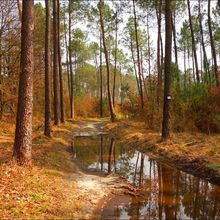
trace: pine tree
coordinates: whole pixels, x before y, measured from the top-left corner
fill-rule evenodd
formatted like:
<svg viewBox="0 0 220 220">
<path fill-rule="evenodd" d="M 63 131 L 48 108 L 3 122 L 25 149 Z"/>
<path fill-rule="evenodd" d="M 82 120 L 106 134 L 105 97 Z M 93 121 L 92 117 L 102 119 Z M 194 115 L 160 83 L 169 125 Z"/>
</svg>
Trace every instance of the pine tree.
<svg viewBox="0 0 220 220">
<path fill-rule="evenodd" d="M 51 72 L 50 45 L 50 0 L 46 0 L 46 21 L 45 40 L 45 125 L 44 134 L 49 137 L 51 136 L 51 102 L 50 98 L 51 92 L 51 81 L 50 83 Z"/>
<path fill-rule="evenodd" d="M 32 126 L 33 104 L 33 69 L 34 65 L 33 52 L 33 42 L 34 20 L 34 0 L 27 1 L 22 1 L 22 17 L 21 40 L 21 51 L 20 66 L 19 89 L 18 99 L 17 114 L 16 126 L 15 135 L 15 139 L 13 152 L 13 156 L 15 160 L 18 164 L 23 165 L 27 165 L 31 164 L 32 135 Z"/>
<path fill-rule="evenodd" d="M 165 9 L 165 29 L 166 33 L 165 40 L 165 66 L 164 75 L 165 73 L 164 80 L 164 101 L 163 114 L 162 133 L 162 140 L 167 140 L 170 136 L 169 130 L 170 112 L 171 96 L 170 92 L 171 82 L 171 69 L 172 49 L 172 29 L 171 18 L 172 14 L 171 7 L 171 0 L 166 0 Z"/>
</svg>

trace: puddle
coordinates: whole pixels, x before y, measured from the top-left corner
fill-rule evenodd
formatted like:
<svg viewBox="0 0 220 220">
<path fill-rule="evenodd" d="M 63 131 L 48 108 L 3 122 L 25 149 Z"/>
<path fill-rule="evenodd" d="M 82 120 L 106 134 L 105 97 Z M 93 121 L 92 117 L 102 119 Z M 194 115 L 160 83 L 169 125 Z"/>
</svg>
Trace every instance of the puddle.
<svg viewBox="0 0 220 220">
<path fill-rule="evenodd" d="M 75 157 L 86 169 L 99 171 L 107 174 L 113 172 L 120 174 L 124 177 L 131 183 L 142 188 L 144 198 L 128 196 L 117 196 L 110 199 L 106 204 L 102 211 L 101 215 L 102 219 L 185 219 L 220 219 L 220 186 L 215 185 L 192 175 L 181 171 L 171 166 L 150 158 L 145 154 L 137 151 L 125 145 L 120 145 L 112 138 L 106 135 L 89 137 L 74 137 L 73 153 Z"/>
</svg>

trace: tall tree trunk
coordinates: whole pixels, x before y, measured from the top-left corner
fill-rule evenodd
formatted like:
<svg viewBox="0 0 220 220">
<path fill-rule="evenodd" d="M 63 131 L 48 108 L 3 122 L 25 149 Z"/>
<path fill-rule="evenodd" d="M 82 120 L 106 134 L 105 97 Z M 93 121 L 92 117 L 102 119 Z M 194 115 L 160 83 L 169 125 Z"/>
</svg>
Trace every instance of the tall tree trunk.
<svg viewBox="0 0 220 220">
<path fill-rule="evenodd" d="M 151 55 L 150 40 L 149 25 L 149 15 L 147 12 L 147 30 L 148 42 L 148 46 L 147 44 L 148 48 L 148 54 L 149 52 L 148 61 L 148 67 L 149 81 L 150 90 L 152 90 L 152 86 L 151 73 Z"/>
<path fill-rule="evenodd" d="M 157 100 L 158 104 L 160 103 L 160 99 L 162 91 L 162 70 L 161 66 L 163 57 L 163 55 L 159 53 L 161 53 L 160 48 L 162 51 L 162 46 L 161 27 L 161 22 L 162 0 L 159 0 L 159 8 L 157 8 L 158 7 L 157 2 L 158 4 L 158 0 L 156 0 L 156 13 L 157 17 L 158 28 L 157 45 Z"/>
<path fill-rule="evenodd" d="M 14 159 L 19 163 L 17 164 L 26 165 L 31 164 L 32 135 L 32 126 L 33 104 L 33 71 L 34 67 L 33 50 L 33 42 L 34 20 L 34 0 L 28 0 L 30 1 L 22 0 L 22 16 L 21 39 L 21 51 L 20 66 L 19 89 L 18 99 L 17 114 L 15 135 L 15 139 L 13 151 L 13 155 Z"/>
<path fill-rule="evenodd" d="M 189 19 L 191 33 L 192 43 L 192 48 L 194 56 L 195 65 L 196 75 L 196 79 L 199 84 L 200 80 L 198 65 L 197 57 L 196 48 L 196 44 L 194 35 L 194 31 L 192 22 L 191 17 L 190 2 L 191 1 L 187 0 L 188 9 Z"/>
<path fill-rule="evenodd" d="M 201 39 L 200 42 L 200 46 L 199 44 L 200 52 L 200 64 L 201 78 L 201 82 L 203 78 L 203 69 L 204 71 L 203 66 L 203 57 L 202 48 Z"/>
<path fill-rule="evenodd" d="M 164 63 L 164 56 L 163 53 L 164 55 L 163 50 L 163 43 L 162 34 L 160 34 L 160 38 L 161 52 L 161 64 L 163 67 Z M 160 72 L 161 82 L 161 87 L 162 89 L 162 84 L 163 72 L 163 68 L 161 68 L 161 74 Z"/>
<path fill-rule="evenodd" d="M 104 0 L 100 0 L 99 3 L 100 22 L 101 26 L 102 36 L 103 45 L 105 57 L 107 70 L 107 87 L 108 97 L 110 113 L 111 117 L 111 121 L 114 122 L 116 118 L 116 116 L 114 108 L 112 101 L 112 98 L 110 86 L 110 73 L 109 60 L 107 48 L 105 40 L 105 34 L 103 18 L 103 12 L 102 12 L 104 4 Z"/>
<path fill-rule="evenodd" d="M 143 55 L 142 48 L 140 49 L 141 61 L 141 75 L 144 89 L 146 97 L 147 97 L 147 87 L 144 75 L 143 59 Z"/>
<path fill-rule="evenodd" d="M 118 17 L 118 13 L 116 10 L 116 22 L 115 26 L 116 24 L 115 37 L 115 60 L 114 69 L 114 73 L 113 88 L 113 105 L 115 108 L 115 96 L 116 80 L 117 64 L 117 58 L 118 42 L 118 19 L 117 15 Z"/>
<path fill-rule="evenodd" d="M 190 76 L 191 78 L 191 73 L 190 75 L 191 71 L 190 60 L 190 46 L 188 42 L 187 44 L 187 57 L 188 71 L 188 81 L 189 87 L 190 89 L 191 79 Z"/>
<path fill-rule="evenodd" d="M 212 1 L 208 0 L 208 23 L 209 31 L 210 39 L 212 54 L 214 65 L 214 69 L 216 81 L 216 85 L 219 86 L 220 84 L 220 77 L 218 73 L 217 63 L 216 54 L 215 44 L 212 31 L 212 26 L 211 22 L 212 24 L 211 15 L 211 2 Z"/>
<path fill-rule="evenodd" d="M 0 54 L 0 121 L 2 118 L 4 110 L 3 97 L 3 91 L 2 87 L 3 83 L 3 76 L 2 72 L 3 68 L 2 63 L 3 65 L 3 56 L 4 55 Z M 0 51 L 2 51 L 2 27 L 0 30 Z"/>
<path fill-rule="evenodd" d="M 176 34 L 176 26 L 175 22 L 176 18 L 175 15 L 176 17 L 175 11 L 174 9 L 172 16 L 171 15 L 172 23 L 173 38 L 174 47 L 175 57 L 175 63 L 178 67 L 178 53 L 177 49 Z"/>
<path fill-rule="evenodd" d="M 22 12 L 20 0 L 17 0 L 17 4 L 18 10 L 19 20 L 22 21 Z"/>
<path fill-rule="evenodd" d="M 72 58 L 72 50 L 71 43 L 72 39 L 71 30 L 72 21 L 71 16 L 71 0 L 69 0 L 69 59 L 70 75 L 70 83 L 71 91 L 70 106 L 71 118 L 74 119 L 74 98 L 73 81 L 74 81 L 73 77 L 73 73 Z"/>
<path fill-rule="evenodd" d="M 51 92 L 51 84 L 50 80 L 51 74 L 51 65 L 50 46 L 50 2 L 51 4 L 50 0 L 46 0 L 46 21 L 45 40 L 45 123 L 44 134 L 49 137 L 51 137 L 51 96 L 50 98 Z"/>
<path fill-rule="evenodd" d="M 141 104 L 142 110 L 144 107 L 144 102 L 143 93 L 143 89 L 141 75 L 141 71 L 140 54 L 139 48 L 138 33 L 138 27 L 136 14 L 135 1 L 136 0 L 133 0 L 133 8 L 134 18 L 135 34 L 136 45 L 137 55 L 138 70 L 139 84 L 140 92 Z"/>
<path fill-rule="evenodd" d="M 199 5 L 198 3 L 199 7 L 198 6 L 199 13 L 199 23 L 200 29 L 201 41 L 203 53 L 204 59 L 203 64 L 204 62 L 204 68 L 206 75 L 207 78 L 210 74 L 209 71 L 209 67 L 208 62 L 207 55 L 205 47 L 204 38 L 203 30 L 202 21 L 201 6 L 201 0 L 199 0 Z"/>
<path fill-rule="evenodd" d="M 74 69 L 75 75 L 74 80 L 76 87 L 76 91 L 80 92 L 81 91 L 80 76 L 79 74 L 76 74 L 77 68 L 77 55 L 78 54 L 74 53 L 74 61 L 75 59 L 74 64 Z"/>
<path fill-rule="evenodd" d="M 134 52 L 133 46 L 132 37 L 130 37 L 130 45 L 132 57 L 134 69 L 136 80 L 138 91 L 140 96 L 140 86 L 138 76 L 136 67 L 135 63 Z"/>
<path fill-rule="evenodd" d="M 177 66 L 178 68 L 178 51 L 177 47 L 176 34 L 176 14 L 174 9 L 171 17 L 172 24 L 171 22 L 172 26 L 173 36 L 173 38 L 175 57 L 175 63 Z M 177 86 L 179 90 L 180 87 L 180 78 L 179 73 L 178 71 L 177 78 Z"/>
<path fill-rule="evenodd" d="M 69 60 L 69 53 L 67 41 L 67 29 L 66 18 L 64 14 L 64 37 L 65 42 L 66 56 L 66 68 L 68 80 L 68 87 L 69 99 L 71 103 L 71 88 L 70 75 Z"/>
<path fill-rule="evenodd" d="M 123 78 L 122 73 L 121 68 L 122 70 L 121 64 L 120 66 L 120 97 L 121 103 L 121 107 L 122 109 L 123 101 L 123 94 L 122 93 L 123 81 L 122 76 Z"/>
<path fill-rule="evenodd" d="M 191 71 L 188 72 L 189 88 L 190 90 L 191 82 L 191 76 L 192 69 L 190 63 L 190 59 L 191 61 L 190 56 L 190 48 L 188 43 L 187 48 L 187 54 L 188 58 L 187 56 L 188 60 L 188 65 L 190 71 L 191 68 Z"/>
<path fill-rule="evenodd" d="M 193 73 L 193 78 L 194 84 L 196 82 L 195 69 L 195 61 L 196 60 L 192 59 L 192 63 Z M 194 53 L 193 49 L 192 52 L 192 58 L 194 54 Z"/>
<path fill-rule="evenodd" d="M 171 70 L 172 50 L 172 29 L 171 18 L 172 14 L 171 7 L 171 0 L 166 0 L 165 7 L 165 29 L 166 33 L 165 40 L 165 68 L 164 75 L 165 73 L 164 84 L 164 101 L 163 114 L 162 133 L 162 140 L 167 140 L 170 136 L 169 129 L 170 113 L 171 93 L 170 95 L 171 77 Z"/>
<path fill-rule="evenodd" d="M 94 54 L 94 58 L 96 71 L 97 80 L 96 84 L 97 82 L 97 88 L 99 89 L 94 90 L 94 95 L 97 99 L 99 96 L 99 90 L 100 86 L 99 84 L 100 82 L 100 81 L 99 77 L 100 79 L 99 69 L 98 60 L 98 56 L 95 50 Z"/>
<path fill-rule="evenodd" d="M 58 17 L 58 28 L 57 26 L 58 32 L 58 56 L 59 72 L 60 89 L 60 113 L 61 113 L 60 117 L 61 123 L 64 123 L 65 122 L 65 118 L 64 103 L 63 85 L 63 81 L 62 68 L 62 60 L 61 51 L 60 28 L 60 4 L 59 0 L 57 0 L 58 2 L 57 1 Z"/>
<path fill-rule="evenodd" d="M 57 0 L 53 0 L 53 39 L 53 81 L 54 99 L 54 124 L 57 125 L 59 124 L 59 113 L 60 115 L 59 106 L 59 81 L 58 62 L 58 2 Z"/>
<path fill-rule="evenodd" d="M 186 92 L 186 84 L 187 76 L 186 73 L 187 75 L 186 70 L 186 46 L 184 43 L 184 89 Z"/>
<path fill-rule="evenodd" d="M 103 81 L 102 66 L 102 34 L 100 29 L 100 117 L 103 117 Z"/>
<path fill-rule="evenodd" d="M 52 89 L 51 94 L 52 92 L 51 96 L 51 100 L 54 100 L 53 99 L 53 95 L 54 97 L 53 90 L 53 66 L 54 68 L 53 63 L 53 43 L 50 44 L 52 44 L 50 52 L 51 66 L 50 64 L 51 70 L 51 79 L 50 77 L 51 81 L 50 79 L 51 83 L 51 91 Z M 52 111 L 52 101 L 51 102 L 51 113 Z M 51 115 L 51 120 L 52 118 L 52 113 Z"/>
</svg>

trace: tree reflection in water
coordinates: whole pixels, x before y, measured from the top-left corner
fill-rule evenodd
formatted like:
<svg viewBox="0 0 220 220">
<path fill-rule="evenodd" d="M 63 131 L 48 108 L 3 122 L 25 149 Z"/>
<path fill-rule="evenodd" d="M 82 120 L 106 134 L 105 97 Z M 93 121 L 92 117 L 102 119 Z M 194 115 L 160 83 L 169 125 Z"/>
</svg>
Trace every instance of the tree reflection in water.
<svg viewBox="0 0 220 220">
<path fill-rule="evenodd" d="M 114 198 L 111 199 L 103 210 L 102 217 L 105 219 L 109 218 L 118 219 L 144 219 L 142 218 L 151 219 L 220 219 L 220 187 L 181 171 L 173 167 L 150 158 L 145 154 L 137 151 L 129 146 L 119 144 L 111 137 L 101 135 L 96 137 L 83 137 L 75 138 L 74 143 L 74 151 L 77 159 L 86 167 L 92 169 L 98 169 L 106 173 L 116 172 L 121 175 L 127 178 L 129 182 L 142 188 L 144 194 L 144 198 L 131 197 L 125 201 Z"/>
</svg>

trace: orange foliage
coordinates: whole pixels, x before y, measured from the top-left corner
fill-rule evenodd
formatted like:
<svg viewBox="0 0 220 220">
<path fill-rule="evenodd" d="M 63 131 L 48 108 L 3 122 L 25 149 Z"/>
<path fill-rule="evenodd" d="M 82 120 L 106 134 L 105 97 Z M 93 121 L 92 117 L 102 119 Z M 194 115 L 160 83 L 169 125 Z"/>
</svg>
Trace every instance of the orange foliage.
<svg viewBox="0 0 220 220">
<path fill-rule="evenodd" d="M 98 107 L 98 103 L 95 97 L 91 97 L 90 95 L 85 95 L 87 96 L 80 97 L 76 97 L 75 106 L 75 111 L 77 116 L 84 117 L 97 117 L 99 112 Z"/>
<path fill-rule="evenodd" d="M 212 97 L 220 95 L 220 86 L 216 87 L 211 87 L 209 90 L 209 92 Z"/>
</svg>

